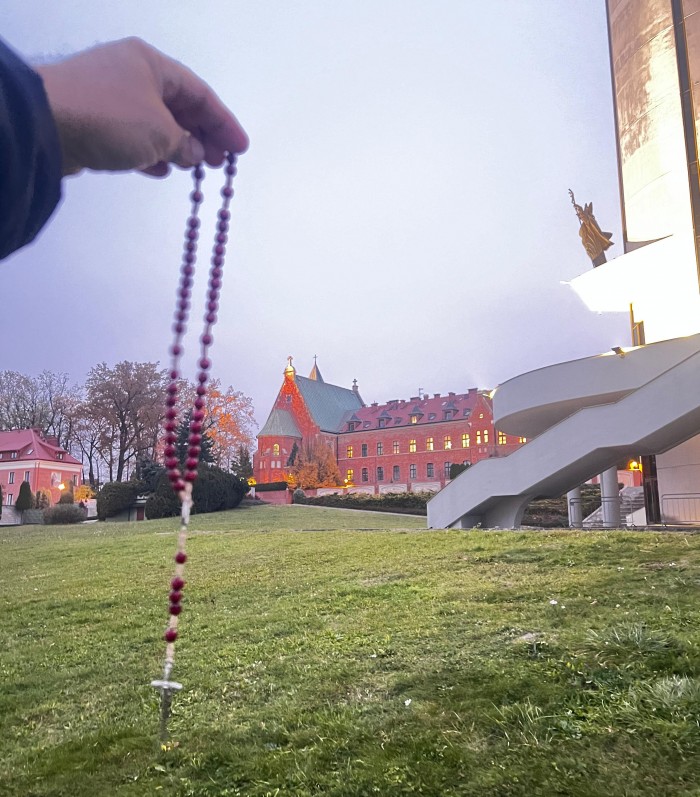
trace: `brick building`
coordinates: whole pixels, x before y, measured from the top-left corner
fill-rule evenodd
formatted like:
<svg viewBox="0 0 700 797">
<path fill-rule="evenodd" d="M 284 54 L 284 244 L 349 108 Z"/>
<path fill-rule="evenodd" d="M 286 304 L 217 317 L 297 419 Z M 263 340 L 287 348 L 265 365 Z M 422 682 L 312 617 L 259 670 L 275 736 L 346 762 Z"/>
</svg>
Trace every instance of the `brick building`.
<svg viewBox="0 0 700 797">
<path fill-rule="evenodd" d="M 333 449 L 343 481 L 355 492 L 437 491 L 445 485 L 452 464 L 472 464 L 482 459 L 507 455 L 524 443 L 524 439 L 498 432 L 494 427 L 491 401 L 488 392 L 474 388 L 462 393 L 423 395 L 366 406 L 360 396 L 356 383 L 349 389 L 325 383 L 316 364 L 308 377 L 298 376 L 290 357 L 282 385 L 269 416 L 258 436 L 258 449 L 254 457 L 254 475 L 258 484 L 286 480 L 290 471 L 290 459 L 303 443 L 312 439 L 324 441 Z"/>
<path fill-rule="evenodd" d="M 9 506 L 14 505 L 22 482 L 27 480 L 33 493 L 41 489 L 50 490 L 53 502 L 57 502 L 63 489 L 70 483 L 74 486 L 79 486 L 82 482 L 82 464 L 64 449 L 59 446 L 55 438 L 46 437 L 37 429 L 0 431 L 0 485 L 4 503 Z"/>
</svg>

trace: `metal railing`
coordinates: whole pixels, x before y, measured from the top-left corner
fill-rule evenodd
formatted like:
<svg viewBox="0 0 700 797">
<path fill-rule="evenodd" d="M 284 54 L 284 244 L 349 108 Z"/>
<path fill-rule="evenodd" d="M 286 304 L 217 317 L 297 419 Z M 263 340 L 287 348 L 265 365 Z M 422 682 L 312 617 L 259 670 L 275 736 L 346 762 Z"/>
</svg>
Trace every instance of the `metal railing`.
<svg viewBox="0 0 700 797">
<path fill-rule="evenodd" d="M 700 523 L 700 493 L 686 493 L 684 494 L 665 494 L 661 496 L 661 522 L 665 525 L 673 525 L 696 524 Z"/>
</svg>

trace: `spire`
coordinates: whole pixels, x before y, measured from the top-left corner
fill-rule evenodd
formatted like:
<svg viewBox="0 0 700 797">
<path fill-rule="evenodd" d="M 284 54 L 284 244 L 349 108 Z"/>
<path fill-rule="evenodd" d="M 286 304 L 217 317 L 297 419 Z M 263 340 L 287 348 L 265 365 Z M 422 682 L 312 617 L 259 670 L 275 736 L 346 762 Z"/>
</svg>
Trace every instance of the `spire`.
<svg viewBox="0 0 700 797">
<path fill-rule="evenodd" d="M 314 365 L 310 374 L 309 373 L 309 378 L 315 381 L 323 383 L 324 381 L 317 365 L 317 355 L 314 355 Z"/>
<path fill-rule="evenodd" d="M 293 357 L 288 355 L 288 366 L 284 369 L 284 373 L 285 379 L 295 380 L 296 373 L 296 369 L 293 367 L 292 363 Z"/>
</svg>

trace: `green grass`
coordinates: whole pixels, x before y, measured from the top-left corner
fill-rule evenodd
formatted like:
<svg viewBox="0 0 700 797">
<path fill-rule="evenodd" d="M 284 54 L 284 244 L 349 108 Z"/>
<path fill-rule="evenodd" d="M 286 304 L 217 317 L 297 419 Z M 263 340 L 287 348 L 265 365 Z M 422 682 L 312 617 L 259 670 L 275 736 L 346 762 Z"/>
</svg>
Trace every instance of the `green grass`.
<svg viewBox="0 0 700 797">
<path fill-rule="evenodd" d="M 172 521 L 56 527 L 0 527 L 0 793 L 5 797 L 177 795 L 317 796 L 414 795 L 504 797 L 511 795 L 612 795 L 700 795 L 700 603 L 698 599 L 700 537 L 682 533 L 425 531 L 423 519 L 299 506 L 264 506 L 193 518 L 187 588 L 174 674 L 185 688 L 174 697 L 170 746 L 158 746 L 158 695 L 148 684 L 161 673 L 167 590 L 175 541 Z"/>
</svg>

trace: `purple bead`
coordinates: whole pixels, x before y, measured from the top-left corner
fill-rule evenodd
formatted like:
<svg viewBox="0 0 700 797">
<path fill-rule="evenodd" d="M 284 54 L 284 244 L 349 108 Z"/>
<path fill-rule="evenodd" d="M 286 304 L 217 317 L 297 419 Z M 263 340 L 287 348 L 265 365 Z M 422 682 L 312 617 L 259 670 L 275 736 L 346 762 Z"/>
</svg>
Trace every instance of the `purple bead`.
<svg viewBox="0 0 700 797">
<path fill-rule="evenodd" d="M 207 333 L 206 333 L 201 336 L 201 341 L 202 345 L 207 346 L 211 345 L 213 341 L 213 338 L 211 334 Z"/>
<path fill-rule="evenodd" d="M 218 244 L 224 245 L 227 243 L 228 237 L 225 233 L 225 231 L 223 232 L 219 232 L 216 237 L 216 240 Z"/>
<path fill-rule="evenodd" d="M 179 615 L 182 611 L 182 606 L 179 604 L 170 604 L 169 608 L 169 612 L 170 614 L 175 616 Z"/>
<path fill-rule="evenodd" d="M 165 461 L 166 467 L 171 470 L 176 469 L 179 463 L 177 457 L 168 457 Z"/>
<path fill-rule="evenodd" d="M 170 407 L 172 408 L 168 408 L 165 415 L 168 420 L 175 420 L 177 416 L 177 412 L 174 408 Z"/>
<path fill-rule="evenodd" d="M 187 556 L 185 552 L 183 551 L 178 551 L 175 556 L 175 561 L 179 564 L 183 564 L 187 561 Z"/>
<path fill-rule="evenodd" d="M 166 407 L 174 407 L 177 403 L 177 397 L 175 396 L 167 396 L 166 399 Z"/>
<path fill-rule="evenodd" d="M 217 255 L 224 255 L 225 253 L 225 246 L 221 244 L 217 244 L 214 249 L 214 253 Z"/>
<path fill-rule="evenodd" d="M 222 282 L 220 278 L 216 277 L 215 277 L 210 280 L 210 286 L 214 289 L 218 291 L 218 290 L 221 286 Z"/>
<path fill-rule="evenodd" d="M 211 312 L 215 312 L 218 308 L 218 302 L 216 301 L 209 301 L 207 304 L 207 309 Z"/>
<path fill-rule="evenodd" d="M 200 219 L 195 216 L 190 216 L 187 223 L 190 229 L 194 229 L 196 230 L 200 225 Z"/>
<path fill-rule="evenodd" d="M 172 590 L 169 595 L 169 601 L 172 603 L 179 603 L 182 599 L 182 593 L 177 590 Z"/>
<path fill-rule="evenodd" d="M 171 444 L 167 444 L 164 448 L 164 453 L 166 457 L 172 457 L 176 454 L 176 450 L 175 446 Z"/>
<path fill-rule="evenodd" d="M 228 185 L 221 189 L 221 195 L 226 198 L 229 198 L 233 196 L 233 189 L 229 186 Z"/>
<path fill-rule="evenodd" d="M 186 236 L 190 241 L 192 241 L 196 240 L 198 235 L 197 231 L 192 229 L 188 229 Z"/>
<path fill-rule="evenodd" d="M 205 396 L 207 393 L 207 388 L 203 385 L 198 385 L 198 386 L 196 390 L 198 396 Z"/>
<path fill-rule="evenodd" d="M 230 176 L 235 176 L 237 172 L 237 171 L 236 167 L 232 164 L 230 164 L 225 167 L 225 173 Z"/>
<path fill-rule="evenodd" d="M 224 261 L 223 256 L 219 255 L 215 255 L 212 259 L 212 263 L 216 266 L 222 266 Z"/>
<path fill-rule="evenodd" d="M 178 480 L 174 482 L 172 486 L 174 491 L 178 493 L 185 489 L 185 483 L 182 479 L 178 479 Z M 185 478 L 186 480 L 186 475 Z"/>
<path fill-rule="evenodd" d="M 186 252 L 183 258 L 184 263 L 190 265 L 194 263 L 196 259 L 196 258 L 193 252 Z"/>
<path fill-rule="evenodd" d="M 228 223 L 224 220 L 220 220 L 217 225 L 217 229 L 221 232 L 223 233 L 227 232 L 228 228 Z"/>
<path fill-rule="evenodd" d="M 203 397 L 199 397 L 195 400 L 194 405 L 197 409 L 201 409 L 204 407 L 205 403 Z"/>
<path fill-rule="evenodd" d="M 179 356 L 182 352 L 182 348 L 179 344 L 174 344 L 171 348 L 171 354 L 174 356 Z"/>
<path fill-rule="evenodd" d="M 188 471 L 196 471 L 198 464 L 198 459 L 194 458 L 195 457 L 191 457 L 186 460 L 186 467 Z"/>
<path fill-rule="evenodd" d="M 172 421 L 170 419 L 164 426 L 166 432 L 174 432 L 176 428 L 176 424 Z"/>
<path fill-rule="evenodd" d="M 199 367 L 204 371 L 208 370 L 210 368 L 211 364 L 209 360 L 205 357 L 202 357 L 199 361 Z"/>
<path fill-rule="evenodd" d="M 175 380 L 179 378 L 179 374 L 177 370 L 171 370 L 170 373 L 170 379 Z"/>
<path fill-rule="evenodd" d="M 199 433 L 202 431 L 202 423 L 194 421 L 190 424 L 190 428 L 192 432 Z"/>
<path fill-rule="evenodd" d="M 187 313 L 181 310 L 180 310 L 176 313 L 176 317 L 175 315 L 177 321 L 185 322 L 187 319 Z"/>
<path fill-rule="evenodd" d="M 191 201 L 198 204 L 202 202 L 203 200 L 203 196 L 202 192 L 198 190 L 194 190 L 191 194 L 190 197 Z"/>
<path fill-rule="evenodd" d="M 197 409 L 192 413 L 192 417 L 195 422 L 200 422 L 204 420 L 204 414 L 203 410 L 199 409 Z"/>
<path fill-rule="evenodd" d="M 202 438 L 200 434 L 190 434 L 189 436 L 189 440 L 190 444 L 194 445 L 198 445 L 202 442 L 201 441 Z"/>
<path fill-rule="evenodd" d="M 181 270 L 182 275 L 187 278 L 188 283 L 194 272 L 194 268 L 192 264 L 194 263 L 195 259 L 194 255 L 187 253 L 185 260 L 186 261 Z"/>
<path fill-rule="evenodd" d="M 184 476 L 184 480 L 187 482 L 193 482 L 197 479 L 197 475 L 196 471 L 187 471 Z"/>
<path fill-rule="evenodd" d="M 177 576 L 171 580 L 171 585 L 172 589 L 177 591 L 181 591 L 185 585 L 185 581 L 181 577 Z"/>
<path fill-rule="evenodd" d="M 227 221 L 229 220 L 231 215 L 229 211 L 227 209 L 223 208 L 219 210 L 218 215 L 219 219 L 224 220 L 222 221 Z"/>
<path fill-rule="evenodd" d="M 188 449 L 188 456 L 198 459 L 200 455 L 201 451 L 200 446 L 190 445 Z"/>
<path fill-rule="evenodd" d="M 178 385 L 172 382 L 168 385 L 167 389 L 167 393 L 172 394 L 177 394 L 178 392 Z"/>
<path fill-rule="evenodd" d="M 172 628 L 167 628 L 164 634 L 164 640 L 169 643 L 175 642 L 177 638 L 177 633 L 176 629 Z"/>
<path fill-rule="evenodd" d="M 173 330 L 176 334 L 180 335 L 184 332 L 186 327 L 183 323 L 178 321 L 178 322 L 173 325 Z"/>
<path fill-rule="evenodd" d="M 197 245 L 196 247 L 196 242 L 188 240 L 185 244 L 185 250 L 190 253 L 192 253 L 196 251 Z"/>
<path fill-rule="evenodd" d="M 181 475 L 177 469 L 174 469 L 168 473 L 168 478 L 171 482 L 175 483 L 175 482 L 179 481 Z M 174 483 L 173 486 L 175 486 Z"/>
<path fill-rule="evenodd" d="M 204 179 L 205 173 L 203 167 L 199 164 L 195 166 L 193 171 L 193 175 L 196 180 L 200 181 Z"/>
<path fill-rule="evenodd" d="M 216 313 L 212 312 L 209 312 L 205 317 L 207 322 L 211 324 L 215 323 L 217 318 Z"/>
</svg>

